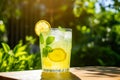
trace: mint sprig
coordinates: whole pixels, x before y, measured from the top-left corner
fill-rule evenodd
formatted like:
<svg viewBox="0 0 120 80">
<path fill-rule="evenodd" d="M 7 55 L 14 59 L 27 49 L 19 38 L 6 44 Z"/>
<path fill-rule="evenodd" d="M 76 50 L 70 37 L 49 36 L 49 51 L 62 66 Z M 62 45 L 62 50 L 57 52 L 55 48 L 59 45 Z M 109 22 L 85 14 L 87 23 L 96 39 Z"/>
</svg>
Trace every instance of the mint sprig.
<svg viewBox="0 0 120 80">
<path fill-rule="evenodd" d="M 52 43 L 55 39 L 55 37 L 53 36 L 48 36 L 46 40 L 46 45 L 48 45 Z"/>
<path fill-rule="evenodd" d="M 48 36 L 45 41 L 44 38 L 42 34 L 40 34 L 40 44 L 45 45 L 45 46 L 42 51 L 44 51 L 42 53 L 44 57 L 47 57 L 48 53 L 52 52 L 53 50 L 49 45 L 54 42 L 55 38 L 54 36 Z"/>
<path fill-rule="evenodd" d="M 41 39 L 39 39 L 41 44 L 45 43 L 44 42 L 44 38 L 42 34 L 41 33 L 39 38 Z"/>
<path fill-rule="evenodd" d="M 58 29 L 63 32 L 65 32 L 66 31 L 64 27 L 63 29 L 60 25 L 58 28 Z"/>
<path fill-rule="evenodd" d="M 45 46 L 47 47 L 43 48 L 43 56 L 46 57 L 47 57 L 48 53 L 52 52 L 54 50 L 49 46 Z"/>
</svg>

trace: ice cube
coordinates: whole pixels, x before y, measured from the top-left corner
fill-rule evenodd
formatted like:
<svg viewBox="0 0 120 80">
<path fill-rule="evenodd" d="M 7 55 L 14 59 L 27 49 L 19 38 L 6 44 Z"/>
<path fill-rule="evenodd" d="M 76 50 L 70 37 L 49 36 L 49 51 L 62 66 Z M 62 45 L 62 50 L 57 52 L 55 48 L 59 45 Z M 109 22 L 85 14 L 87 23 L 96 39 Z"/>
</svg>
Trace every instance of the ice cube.
<svg viewBox="0 0 120 80">
<path fill-rule="evenodd" d="M 65 32 L 64 36 L 65 34 L 64 38 L 67 39 L 71 39 L 72 37 L 72 33 L 70 32 Z"/>
<path fill-rule="evenodd" d="M 64 39 L 64 32 L 61 31 L 57 29 L 53 30 L 52 29 L 51 35 L 55 36 L 55 40 L 58 41 Z"/>
</svg>

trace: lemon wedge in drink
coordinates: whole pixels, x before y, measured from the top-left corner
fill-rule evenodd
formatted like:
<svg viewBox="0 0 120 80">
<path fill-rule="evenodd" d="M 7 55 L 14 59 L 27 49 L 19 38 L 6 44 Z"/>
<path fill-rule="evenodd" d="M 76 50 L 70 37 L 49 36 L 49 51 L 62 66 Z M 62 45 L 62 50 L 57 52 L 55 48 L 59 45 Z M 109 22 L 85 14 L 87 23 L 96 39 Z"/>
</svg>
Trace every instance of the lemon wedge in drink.
<svg viewBox="0 0 120 80">
<path fill-rule="evenodd" d="M 50 23 L 45 20 L 39 20 L 35 25 L 35 32 L 39 37 L 40 33 L 45 33 L 49 32 L 49 31 L 51 27 L 51 25 L 49 24 Z"/>
<path fill-rule="evenodd" d="M 66 56 L 66 52 L 62 49 L 60 48 L 56 48 L 54 49 L 53 50 L 53 51 L 49 53 L 48 52 L 48 57 L 51 61 L 58 62 L 65 60 Z"/>
</svg>

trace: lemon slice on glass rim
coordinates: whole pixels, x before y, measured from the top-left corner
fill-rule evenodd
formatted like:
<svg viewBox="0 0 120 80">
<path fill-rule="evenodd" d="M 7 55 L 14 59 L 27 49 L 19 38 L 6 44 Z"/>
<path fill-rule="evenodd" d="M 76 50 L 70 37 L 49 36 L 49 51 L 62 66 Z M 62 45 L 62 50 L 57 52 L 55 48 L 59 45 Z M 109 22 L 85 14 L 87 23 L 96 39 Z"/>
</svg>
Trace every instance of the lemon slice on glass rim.
<svg viewBox="0 0 120 80">
<path fill-rule="evenodd" d="M 48 52 L 48 57 L 51 61 L 58 62 L 62 61 L 66 59 L 66 52 L 61 48 L 57 48 L 53 49 L 53 51 L 49 53 Z"/>
<path fill-rule="evenodd" d="M 35 25 L 35 32 L 39 37 L 40 33 L 48 33 L 50 31 L 51 25 L 49 24 L 50 23 L 45 20 L 39 20 Z"/>
</svg>

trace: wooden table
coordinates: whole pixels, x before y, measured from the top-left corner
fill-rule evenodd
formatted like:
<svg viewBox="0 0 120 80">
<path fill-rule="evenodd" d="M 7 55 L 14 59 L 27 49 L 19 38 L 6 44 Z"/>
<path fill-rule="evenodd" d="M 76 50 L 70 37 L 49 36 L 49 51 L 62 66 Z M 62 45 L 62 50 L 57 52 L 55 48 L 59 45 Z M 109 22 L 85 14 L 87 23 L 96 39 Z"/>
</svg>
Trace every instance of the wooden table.
<svg viewBox="0 0 120 80">
<path fill-rule="evenodd" d="M 24 71 L 8 72 L 0 72 L 0 80 L 120 80 L 120 68 L 116 67 L 101 67 L 99 66 L 95 67 L 90 66 L 88 67 L 76 67 L 70 68 L 70 72 L 62 73 L 45 73 L 44 71 L 44 73 L 40 70 L 32 70 Z"/>
</svg>

